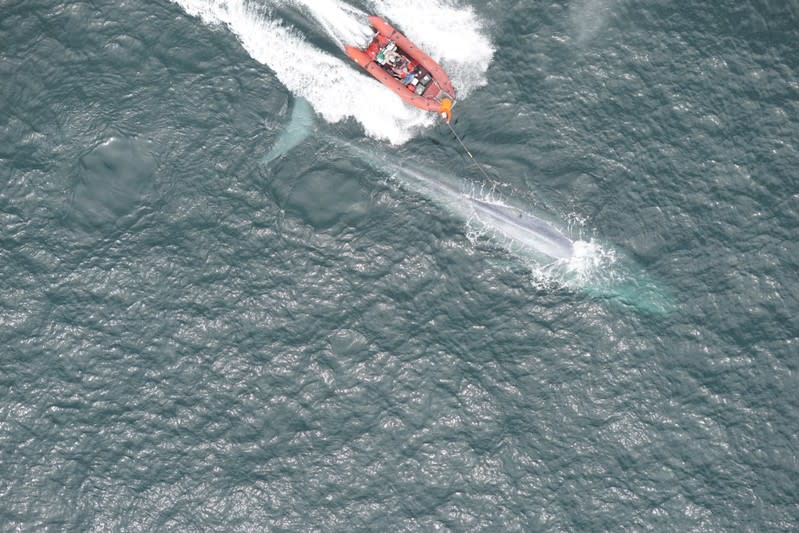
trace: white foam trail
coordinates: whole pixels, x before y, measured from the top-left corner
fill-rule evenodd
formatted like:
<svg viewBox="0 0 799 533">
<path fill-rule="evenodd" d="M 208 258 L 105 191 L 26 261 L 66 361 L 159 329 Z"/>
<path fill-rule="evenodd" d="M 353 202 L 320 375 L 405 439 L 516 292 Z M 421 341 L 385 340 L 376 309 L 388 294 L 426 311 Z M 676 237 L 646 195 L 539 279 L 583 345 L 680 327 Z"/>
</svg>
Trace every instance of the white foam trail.
<svg viewBox="0 0 799 533">
<path fill-rule="evenodd" d="M 368 44 L 373 34 L 372 30 L 367 21 L 367 14 L 356 8 L 338 0 L 281 0 L 303 10 L 315 19 L 342 49 L 347 44 L 364 47 Z"/>
<path fill-rule="evenodd" d="M 432 0 L 372 0 L 370 3 L 377 13 L 387 17 L 388 21 L 423 49 L 447 71 L 453 82 L 459 99 L 465 97 L 475 89 L 486 84 L 486 72 L 494 54 L 494 49 L 484 30 L 483 24 L 471 7 L 460 7 L 450 1 Z"/>
<path fill-rule="evenodd" d="M 352 117 L 362 124 L 367 135 L 399 144 L 408 141 L 416 131 L 433 123 L 433 115 L 406 105 L 388 89 L 368 75 L 359 73 L 355 65 L 326 53 L 311 45 L 300 36 L 242 0 L 173 0 L 191 15 L 198 16 L 208 25 L 225 25 L 236 35 L 250 56 L 272 69 L 283 84 L 295 95 L 307 99 L 319 115 L 329 122 L 336 122 Z"/>
</svg>

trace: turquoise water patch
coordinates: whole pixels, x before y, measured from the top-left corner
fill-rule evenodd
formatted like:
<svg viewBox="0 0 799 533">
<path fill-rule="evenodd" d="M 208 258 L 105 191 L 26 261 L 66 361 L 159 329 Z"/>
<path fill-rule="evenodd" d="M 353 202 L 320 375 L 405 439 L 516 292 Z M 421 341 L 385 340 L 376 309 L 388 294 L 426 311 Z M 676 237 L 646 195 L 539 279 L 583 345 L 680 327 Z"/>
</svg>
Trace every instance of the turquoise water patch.
<svg viewBox="0 0 799 533">
<path fill-rule="evenodd" d="M 284 210 L 319 230 L 325 230 L 337 225 L 355 223 L 369 210 L 370 200 L 369 190 L 357 179 L 350 174 L 333 170 L 330 166 L 323 168 L 317 167 L 308 169 L 300 175 L 289 178 L 278 176 L 270 187 Z"/>
</svg>

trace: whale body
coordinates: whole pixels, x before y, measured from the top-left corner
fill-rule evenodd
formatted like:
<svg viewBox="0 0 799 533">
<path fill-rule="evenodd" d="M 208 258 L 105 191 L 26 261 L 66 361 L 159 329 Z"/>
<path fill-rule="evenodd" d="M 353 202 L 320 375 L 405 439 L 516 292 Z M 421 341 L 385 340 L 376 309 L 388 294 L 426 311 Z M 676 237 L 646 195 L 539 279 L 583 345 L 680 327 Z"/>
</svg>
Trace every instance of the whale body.
<svg viewBox="0 0 799 533">
<path fill-rule="evenodd" d="M 387 153 L 351 143 L 325 134 L 326 140 L 346 149 L 379 172 L 388 172 L 400 181 L 407 188 L 424 196 L 469 222 L 478 221 L 486 232 L 498 237 L 504 237 L 505 244 L 516 249 L 520 248 L 536 256 L 557 260 L 571 258 L 574 249 L 572 241 L 550 223 L 530 212 L 461 192 L 467 188 L 466 182 L 444 173 L 430 170 L 422 172 L 402 162 L 393 160 Z M 296 98 L 293 103 L 290 120 L 262 161 L 266 165 L 281 157 L 298 145 L 313 132 L 314 116 L 310 106 L 304 99 Z"/>
<path fill-rule="evenodd" d="M 512 207 L 475 198 L 467 198 L 474 211 L 475 217 L 481 221 L 486 227 L 493 229 L 512 241 L 554 259 L 569 259 L 573 254 L 574 249 L 572 241 L 551 225 L 542 219 L 531 214 Z"/>
<path fill-rule="evenodd" d="M 470 225 L 477 222 L 493 240 L 518 257 L 532 257 L 536 263 L 543 264 L 549 273 L 561 280 L 564 285 L 582 290 L 594 297 L 618 301 L 644 312 L 659 315 L 670 313 L 675 307 L 668 292 L 643 273 L 637 273 L 611 258 L 615 255 L 609 252 L 590 252 L 598 245 L 581 240 L 573 241 L 553 224 L 526 209 L 522 209 L 496 201 L 492 195 L 475 194 L 473 183 L 448 173 L 418 166 L 394 157 L 390 153 L 365 143 L 355 144 L 328 134 L 319 133 L 326 141 L 347 151 L 379 172 L 391 175 L 398 180 L 401 186 L 432 201 Z M 314 131 L 314 115 L 309 103 L 298 97 L 293 104 L 290 120 L 262 161 L 267 166 L 297 146 Z M 608 260 L 603 256 L 608 256 L 612 265 L 602 266 Z"/>
</svg>

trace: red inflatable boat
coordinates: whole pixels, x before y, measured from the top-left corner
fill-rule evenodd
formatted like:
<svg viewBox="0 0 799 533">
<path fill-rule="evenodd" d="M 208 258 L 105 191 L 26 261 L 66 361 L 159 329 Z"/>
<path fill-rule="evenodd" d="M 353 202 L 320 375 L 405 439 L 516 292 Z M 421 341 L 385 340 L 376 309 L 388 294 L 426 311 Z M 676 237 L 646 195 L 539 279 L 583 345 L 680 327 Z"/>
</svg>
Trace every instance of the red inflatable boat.
<svg viewBox="0 0 799 533">
<path fill-rule="evenodd" d="M 440 113 L 449 122 L 451 115 L 451 109 L 455 101 L 455 92 L 449 77 L 435 61 L 416 46 L 405 36 L 379 17 L 371 15 L 368 19 L 376 33 L 370 44 L 364 50 L 348 45 L 344 47 L 347 55 L 382 83 L 396 93 L 407 102 L 421 109 Z"/>
</svg>

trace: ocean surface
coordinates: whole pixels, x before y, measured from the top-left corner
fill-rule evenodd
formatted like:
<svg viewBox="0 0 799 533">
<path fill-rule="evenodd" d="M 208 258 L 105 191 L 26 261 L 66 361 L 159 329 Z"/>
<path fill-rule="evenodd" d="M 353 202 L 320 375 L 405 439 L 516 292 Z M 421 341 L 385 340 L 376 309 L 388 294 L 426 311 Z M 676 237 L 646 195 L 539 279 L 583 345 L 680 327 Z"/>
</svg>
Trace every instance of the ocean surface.
<svg viewBox="0 0 799 533">
<path fill-rule="evenodd" d="M 799 1 L 487 0 L 1 0 L 0 22 L 0 531 L 797 531 L 799 523 Z M 452 127 L 475 157 L 470 159 L 443 121 L 408 106 L 348 60 L 341 46 L 368 40 L 367 13 L 383 16 L 429 52 L 452 76 L 458 95 Z M 468 214 L 474 198 L 544 220 L 573 243 L 574 256 L 555 261 L 540 257 L 532 235 L 511 235 Z"/>
</svg>

